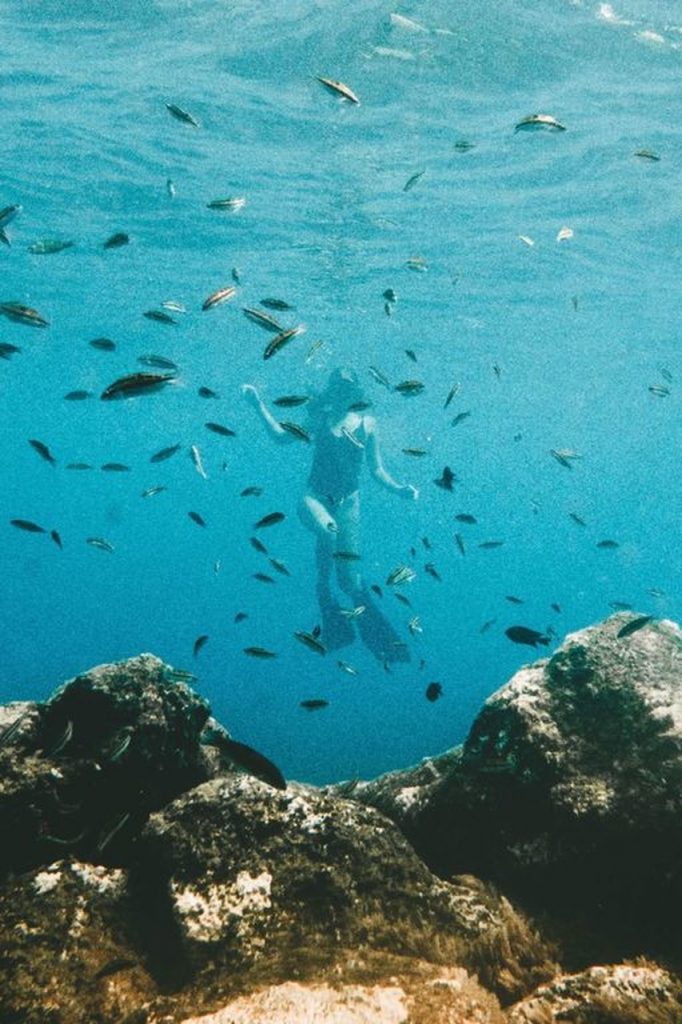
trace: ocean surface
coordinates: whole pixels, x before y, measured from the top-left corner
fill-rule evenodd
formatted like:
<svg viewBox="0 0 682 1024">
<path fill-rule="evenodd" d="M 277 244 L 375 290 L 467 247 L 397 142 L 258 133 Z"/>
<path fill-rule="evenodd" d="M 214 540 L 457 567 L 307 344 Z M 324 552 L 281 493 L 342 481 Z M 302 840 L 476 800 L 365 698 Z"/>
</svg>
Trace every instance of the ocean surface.
<svg viewBox="0 0 682 1024">
<path fill-rule="evenodd" d="M 263 751 L 289 776 L 318 783 L 403 767 L 462 741 L 480 704 L 521 665 L 548 653 L 563 636 L 629 605 L 642 614 L 680 619 L 681 408 L 682 1 L 625 0 L 612 6 L 585 0 L 430 1 L 399 5 L 374 0 L 263 2 L 84 0 L 4 1 L 0 7 L 2 129 L 0 208 L 21 205 L 0 246 L 0 302 L 24 303 L 50 322 L 43 328 L 0 316 L 2 646 L 0 700 L 45 698 L 57 684 L 92 666 L 149 651 L 197 676 L 194 684 L 235 738 Z M 414 503 L 387 492 L 362 471 L 362 574 L 383 591 L 375 600 L 410 647 L 412 661 L 383 667 L 360 643 L 322 655 L 294 638 L 319 623 L 312 539 L 295 514 L 311 461 L 310 444 L 275 445 L 239 388 L 252 382 L 265 398 L 319 392 L 336 366 L 355 367 L 377 421 L 386 469 L 421 492 Z M 178 382 L 149 395 L 106 402 L 101 392 L 151 353 L 177 363 Z M 242 314 L 269 296 L 296 308 L 270 314 L 306 330 L 268 360 L 262 358 L 270 336 Z M 552 642 L 536 649 L 511 642 L 504 630 L 516 624 L 536 630 Z M 548 114 L 566 129 L 514 130 L 532 113 Z M 405 564 L 417 573 L 409 584 L 387 586 L 388 574 Z M 359 105 L 325 88 L 317 76 L 346 83 Z M 234 298 L 204 312 L 204 299 L 230 285 Z M 216 210 L 206 204 L 227 197 L 247 200 L 240 209 Z M 74 243 L 58 253 L 29 251 L 44 240 Z M 254 532 L 254 522 L 276 510 L 284 521 Z M 394 387 L 407 379 L 423 383 L 422 392 L 406 396 Z M 435 484 L 447 465 L 456 474 L 451 493 Z M 165 310 L 177 323 L 145 319 L 146 310 Z M 253 645 L 277 654 L 266 661 L 244 654 Z M 175 444 L 180 450 L 160 463 L 150 456 Z M 172 116 L 168 103 L 190 114 L 197 126 Z M 104 248 L 115 233 L 127 233 L 129 244 Z M 425 699 L 431 681 L 443 686 L 440 700 Z M 237 436 L 216 435 L 205 422 L 228 426 Z M 45 534 L 12 525 L 13 518 L 34 522 Z M 309 698 L 329 702 L 321 711 L 299 706 Z M 110 352 L 89 343 L 103 337 L 116 343 Z M 204 477 L 189 456 L 193 444 L 200 453 Z M 254 534 L 267 546 L 267 556 L 250 545 Z M 285 417 L 305 425 L 304 407 Z M 28 441 L 46 444 L 52 463 Z"/>
</svg>

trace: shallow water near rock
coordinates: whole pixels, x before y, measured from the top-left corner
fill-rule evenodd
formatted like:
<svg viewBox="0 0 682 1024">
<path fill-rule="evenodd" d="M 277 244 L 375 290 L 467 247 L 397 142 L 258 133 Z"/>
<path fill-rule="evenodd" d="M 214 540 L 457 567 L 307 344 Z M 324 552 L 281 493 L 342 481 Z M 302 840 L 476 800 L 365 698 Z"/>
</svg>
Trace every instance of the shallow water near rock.
<svg viewBox="0 0 682 1024">
<path fill-rule="evenodd" d="M 6 571 L 0 602 L 4 643 L 0 700 L 45 700 L 56 684 L 101 663 L 150 651 L 197 676 L 196 687 L 234 736 L 269 755 L 288 777 L 320 783 L 403 767 L 463 740 L 478 708 L 520 665 L 624 603 L 643 615 L 680 620 L 680 394 L 678 232 L 680 208 L 679 68 L 682 51 L 682 3 L 626 0 L 612 6 L 581 0 L 392 4 L 378 2 L 259 4 L 174 0 L 24 4 L 11 0 L 1 9 L 3 145 L 0 155 L 0 209 L 21 204 L 0 245 L 0 299 L 37 309 L 48 328 L 0 316 L 0 362 L 3 434 L 0 556 Z M 312 539 L 295 514 L 312 458 L 306 442 L 277 448 L 240 392 L 242 382 L 257 384 L 265 400 L 320 391 L 333 367 L 353 365 L 379 425 L 385 465 L 397 480 L 420 488 L 417 503 L 387 492 L 363 471 L 362 573 L 384 593 L 374 599 L 411 651 L 412 662 L 384 667 L 360 642 L 322 656 L 294 638 L 319 624 Z M 151 354 L 177 363 L 180 383 L 127 400 L 100 402 L 99 394 Z M 268 298 L 285 300 L 294 310 L 266 309 L 286 327 L 308 326 L 270 359 L 262 360 L 270 336 L 241 313 Z M 548 647 L 519 647 L 504 634 L 518 624 L 550 637 Z M 532 113 L 550 114 L 567 130 L 514 131 Z M 249 545 L 255 523 L 276 510 L 287 518 L 259 532 L 268 555 Z M 344 101 L 316 81 L 316 75 L 347 83 L 361 102 Z M 387 587 L 388 575 L 404 564 L 417 572 L 411 583 Z M 207 296 L 234 285 L 237 295 L 203 312 Z M 388 390 L 368 367 L 373 366 L 394 386 L 417 379 L 424 389 Z M 244 197 L 242 208 L 210 209 L 207 203 Z M 436 484 L 446 465 L 456 474 L 451 492 Z M 305 426 L 304 406 L 279 414 Z M 273 651 L 277 658 L 249 658 L 247 646 Z M 36 523 L 44 534 L 13 527 L 12 518 Z M 30 439 L 45 443 L 57 463 L 42 458 Z M 169 104 L 189 113 L 199 127 L 171 115 Z M 181 450 L 155 463 L 151 456 L 178 444 Z M 443 686 L 440 699 L 424 698 L 434 681 Z M 104 337 L 116 343 L 110 352 L 89 344 Z M 129 466 L 130 472 L 101 472 L 109 462 Z M 312 713 L 300 701 L 328 701 Z M 176 323 L 144 316 L 164 310 Z M 65 402 L 69 391 L 93 396 Z"/>
</svg>

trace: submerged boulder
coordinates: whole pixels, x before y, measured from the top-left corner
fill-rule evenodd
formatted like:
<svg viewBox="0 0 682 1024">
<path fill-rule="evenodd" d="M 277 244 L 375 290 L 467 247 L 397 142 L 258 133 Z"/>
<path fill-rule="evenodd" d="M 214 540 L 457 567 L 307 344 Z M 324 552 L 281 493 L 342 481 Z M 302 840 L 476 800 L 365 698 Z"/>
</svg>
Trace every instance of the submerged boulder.
<svg viewBox="0 0 682 1024">
<path fill-rule="evenodd" d="M 372 809 L 293 783 L 283 793 L 249 777 L 218 778 L 194 789 L 151 817 L 140 839 L 138 864 L 133 870 L 136 889 L 175 938 L 176 976 L 191 977 L 200 971 L 204 983 L 223 974 L 248 974 L 269 980 L 310 977 L 333 961 L 340 949 L 383 951 L 442 963 L 476 965 L 478 954 L 486 963 L 489 983 L 511 999 L 555 973 L 545 945 L 501 897 L 487 891 L 473 878 L 444 883 L 431 874 L 393 824 Z"/>
<path fill-rule="evenodd" d="M 212 775 L 210 762 L 199 739 L 210 712 L 207 703 L 186 684 L 178 673 L 148 653 L 119 663 L 102 665 L 62 685 L 45 704 L 10 704 L 0 710 L 0 856 L 0 878 L 4 873 L 24 871 L 71 853 L 90 861 L 120 861 L 149 812 Z"/>
<path fill-rule="evenodd" d="M 594 935 L 611 933 L 605 948 L 592 950 L 602 956 L 615 940 L 621 957 L 649 949 L 678 951 L 678 911 L 682 896 L 682 631 L 673 623 L 620 613 L 599 624 L 568 636 L 552 657 L 521 668 L 511 680 L 487 700 L 461 749 L 404 772 L 355 787 L 353 797 L 378 806 L 397 821 L 430 867 L 443 877 L 462 870 L 490 879 L 535 909 L 551 909 L 584 919 Z"/>
<path fill-rule="evenodd" d="M 76 861 L 60 861 L 26 874 L 3 887 L 0 903 L 0 1021 L 25 1024 L 84 1024 L 122 1020 L 157 992 L 135 944 L 125 871 Z"/>
<path fill-rule="evenodd" d="M 682 1017 L 682 985 L 657 964 L 641 962 L 592 967 L 578 974 L 559 976 L 510 1009 L 507 1017 L 509 1024 L 620 1024 L 678 1024 Z"/>
</svg>

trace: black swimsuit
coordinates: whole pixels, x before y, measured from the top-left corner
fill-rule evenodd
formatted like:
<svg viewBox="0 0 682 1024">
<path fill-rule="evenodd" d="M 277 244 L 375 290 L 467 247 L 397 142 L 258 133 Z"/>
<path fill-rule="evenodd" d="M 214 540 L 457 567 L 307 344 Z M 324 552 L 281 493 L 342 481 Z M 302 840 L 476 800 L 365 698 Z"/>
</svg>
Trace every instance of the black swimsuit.
<svg viewBox="0 0 682 1024">
<path fill-rule="evenodd" d="M 313 462 L 308 482 L 308 489 L 321 500 L 334 504 L 349 496 L 358 490 L 360 473 L 364 452 L 364 445 L 359 440 L 354 440 L 345 433 L 338 435 L 329 429 L 318 435 L 316 441 Z"/>
</svg>

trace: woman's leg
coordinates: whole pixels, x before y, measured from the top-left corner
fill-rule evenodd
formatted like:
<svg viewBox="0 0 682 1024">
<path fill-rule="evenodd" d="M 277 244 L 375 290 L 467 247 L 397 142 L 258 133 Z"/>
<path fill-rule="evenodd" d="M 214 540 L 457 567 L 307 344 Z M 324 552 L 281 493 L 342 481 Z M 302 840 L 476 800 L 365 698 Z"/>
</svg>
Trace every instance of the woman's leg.
<svg viewBox="0 0 682 1024">
<path fill-rule="evenodd" d="M 351 623 L 340 613 L 339 606 L 331 592 L 332 554 L 334 549 L 337 524 L 328 509 L 316 498 L 306 494 L 300 505 L 299 514 L 305 526 L 316 535 L 315 557 L 316 563 L 316 592 L 322 621 L 321 628 L 323 642 L 330 650 L 351 644 L 355 638 L 355 633 Z"/>
</svg>

